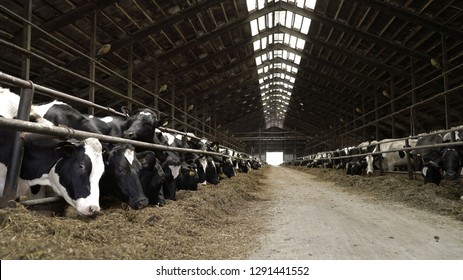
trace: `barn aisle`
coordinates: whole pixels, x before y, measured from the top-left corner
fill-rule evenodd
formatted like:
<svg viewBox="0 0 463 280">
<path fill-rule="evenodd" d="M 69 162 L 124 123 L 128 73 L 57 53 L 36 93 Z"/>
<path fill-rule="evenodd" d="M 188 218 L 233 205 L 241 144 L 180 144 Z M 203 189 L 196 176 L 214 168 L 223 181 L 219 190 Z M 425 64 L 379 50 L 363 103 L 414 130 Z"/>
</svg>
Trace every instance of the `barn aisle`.
<svg viewBox="0 0 463 280">
<path fill-rule="evenodd" d="M 273 166 L 266 168 L 264 181 L 272 195 L 273 201 L 269 210 L 269 220 L 266 233 L 260 238 L 261 247 L 250 254 L 249 259 L 302 259 L 335 260 L 358 259 L 362 260 L 375 259 L 416 259 L 420 260 L 431 259 L 463 259 L 463 226 L 460 222 L 441 216 L 395 204 L 369 200 L 345 192 L 339 187 L 331 183 L 318 181 L 315 176 L 286 167 Z"/>
</svg>

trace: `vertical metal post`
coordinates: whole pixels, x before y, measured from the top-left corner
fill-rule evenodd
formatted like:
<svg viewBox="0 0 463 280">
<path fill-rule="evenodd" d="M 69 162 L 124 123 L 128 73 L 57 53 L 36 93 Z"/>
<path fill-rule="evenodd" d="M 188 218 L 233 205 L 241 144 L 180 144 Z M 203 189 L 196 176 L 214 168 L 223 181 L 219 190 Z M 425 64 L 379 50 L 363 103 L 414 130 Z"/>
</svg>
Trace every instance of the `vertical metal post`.
<svg viewBox="0 0 463 280">
<path fill-rule="evenodd" d="M 172 83 L 171 103 L 171 119 L 172 117 L 171 128 L 174 129 L 175 129 L 175 78 L 173 78 Z"/>
<path fill-rule="evenodd" d="M 206 118 L 205 117 L 204 111 L 203 109 L 202 117 L 202 121 L 201 123 L 202 127 L 201 131 L 202 129 L 202 135 L 204 136 L 206 131 L 205 130 L 205 122 Z"/>
<path fill-rule="evenodd" d="M 445 95 L 444 93 L 445 113 L 445 122 L 446 120 L 445 127 L 446 129 L 450 129 L 451 123 L 449 111 L 449 98 L 448 91 L 449 85 L 448 87 L 449 82 L 448 73 L 447 75 L 448 67 L 447 42 L 446 37 L 444 33 L 441 33 L 442 43 L 442 56 L 443 64 L 442 68 L 444 85 L 444 89 Z"/>
<path fill-rule="evenodd" d="M 188 128 L 187 129 L 188 124 L 187 111 L 188 107 L 187 100 L 187 96 L 185 93 L 184 100 L 184 121 L 183 119 L 184 123 L 184 132 L 187 132 Z"/>
<path fill-rule="evenodd" d="M 96 32 L 97 16 L 97 12 L 96 10 L 93 14 L 91 31 L 90 40 L 90 57 L 95 60 L 96 54 Z M 90 60 L 89 67 L 89 79 L 94 82 L 95 80 L 96 69 L 96 65 L 94 60 Z M 88 91 L 88 99 L 91 103 L 95 101 L 95 87 L 93 83 L 92 82 L 89 86 Z M 89 107 L 88 110 L 88 114 L 94 115 L 95 111 L 95 107 Z"/>
<path fill-rule="evenodd" d="M 20 136 L 20 132 L 15 132 L 13 141 L 14 141 L 4 185 L 3 196 L 1 199 L 1 206 L 3 207 L 8 205 L 8 201 L 15 199 L 22 160 L 24 145 L 23 141 Z M 22 89 L 20 95 L 20 101 L 18 106 L 17 119 L 24 120 L 28 120 L 29 118 L 33 97 L 33 90 L 27 89 Z M 28 23 L 24 23 L 23 28 L 23 39 L 22 41 L 24 49 L 31 50 L 31 36 L 32 28 Z M 24 80 L 29 80 L 30 74 L 30 60 L 28 56 L 24 55 L 22 57 L 22 62 L 21 75 Z M 30 23 L 32 20 L 32 0 L 29 0 L 25 8 L 25 17 Z"/>
<path fill-rule="evenodd" d="M 199 122 L 198 121 L 198 116 L 197 101 L 197 97 L 195 97 L 194 100 L 193 107 L 194 105 L 193 110 L 194 120 L 195 134 L 198 134 L 198 130 L 199 130 L 198 126 Z"/>
<path fill-rule="evenodd" d="M 379 131 L 379 123 L 378 118 L 379 120 L 378 103 L 378 94 L 375 90 L 374 94 L 374 98 L 375 116 L 375 135 L 376 139 L 378 142 L 380 138 Z"/>
<path fill-rule="evenodd" d="M 259 127 L 259 132 L 258 130 L 259 136 L 259 140 L 257 141 L 259 141 L 258 145 L 259 151 L 259 158 L 262 158 L 262 140 L 263 142 L 262 137 L 262 129 L 263 128 Z"/>
<path fill-rule="evenodd" d="M 130 111 L 132 111 L 133 104 L 131 100 L 133 97 L 133 85 L 132 81 L 133 77 L 133 43 L 132 41 L 129 45 L 128 50 L 128 84 L 127 95 L 130 100 L 128 100 L 127 105 Z"/>
<path fill-rule="evenodd" d="M 22 39 L 23 48 L 29 51 L 31 50 L 31 44 L 32 28 L 26 21 L 23 26 L 23 41 Z M 21 77 L 25 80 L 29 80 L 30 72 L 30 60 L 29 56 L 23 54 L 22 59 Z M 29 0 L 25 8 L 25 18 L 30 22 L 32 22 L 32 9 L 33 1 Z"/>
<path fill-rule="evenodd" d="M 390 85 L 391 111 L 391 136 L 392 138 L 396 138 L 396 133 L 395 116 L 394 117 L 395 110 L 395 100 L 394 102 L 395 94 L 395 90 L 393 84 L 393 76 L 391 73 L 390 78 Z"/>
<path fill-rule="evenodd" d="M 412 98 L 412 105 L 410 111 L 411 116 L 410 117 L 411 121 L 410 134 L 414 137 L 417 133 L 417 122 L 416 109 L 415 107 L 417 99 L 416 94 L 416 85 L 415 72 L 414 57 L 410 55 L 410 60 L 411 78 L 411 82 L 412 90 L 411 88 Z"/>
<path fill-rule="evenodd" d="M 21 137 L 20 132 L 16 131 L 14 137 L 14 141 L 13 148 L 11 152 L 10 162 L 8 166 L 8 170 L 6 176 L 3 197 L 4 201 L 14 200 L 16 195 L 17 185 L 21 167 L 22 162 L 22 158 L 24 150 L 24 143 Z M 33 90 L 29 89 L 21 89 L 20 100 L 18 108 L 17 119 L 24 120 L 29 120 L 30 112 L 31 107 L 33 98 Z"/>
<path fill-rule="evenodd" d="M 153 109 L 156 111 L 158 111 L 159 101 L 159 82 L 158 67 L 158 63 L 156 60 L 154 63 L 154 73 L 155 71 L 154 78 L 154 91 L 155 95 L 154 96 L 154 100 Z"/>
<path fill-rule="evenodd" d="M 408 150 L 404 151 L 406 152 L 407 166 L 408 173 L 409 177 L 409 179 L 413 179 L 413 171 L 411 163 L 410 151 Z M 409 143 L 409 139 L 405 139 L 405 146 L 406 148 L 410 147 Z"/>
<path fill-rule="evenodd" d="M 365 141 L 366 139 L 366 132 L 365 123 L 366 125 L 365 114 L 366 110 L 365 105 L 365 97 L 363 93 L 361 94 L 362 102 L 362 134 L 362 141 Z"/>
</svg>

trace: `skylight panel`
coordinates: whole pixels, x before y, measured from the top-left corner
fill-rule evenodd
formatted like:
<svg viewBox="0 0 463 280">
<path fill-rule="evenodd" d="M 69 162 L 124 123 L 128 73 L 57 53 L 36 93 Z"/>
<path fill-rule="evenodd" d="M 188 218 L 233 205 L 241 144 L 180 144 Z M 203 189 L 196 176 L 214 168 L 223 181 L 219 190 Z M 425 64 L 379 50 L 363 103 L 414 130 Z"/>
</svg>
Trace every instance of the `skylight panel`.
<svg viewBox="0 0 463 280">
<path fill-rule="evenodd" d="M 297 30 L 301 30 L 303 17 L 301 15 L 297 14 L 295 14 L 294 17 L 294 25 L 293 27 Z"/>
<path fill-rule="evenodd" d="M 280 25 L 284 25 L 284 23 L 286 19 L 286 12 L 284 11 L 278 11 L 274 13 L 279 16 L 276 19 Z"/>
<path fill-rule="evenodd" d="M 316 0 L 306 0 L 305 3 L 305 7 L 312 9 L 314 9 L 316 2 Z"/>
<path fill-rule="evenodd" d="M 257 20 L 255 20 L 257 19 L 253 20 L 250 22 L 251 28 L 251 32 L 252 36 L 254 36 L 258 34 L 259 32 L 257 24 Z"/>
<path fill-rule="evenodd" d="M 267 24 L 268 28 L 272 28 L 274 26 L 274 22 L 273 17 L 274 13 L 268 13 L 267 16 Z"/>
<path fill-rule="evenodd" d="M 301 39 L 298 39 L 296 44 L 296 48 L 301 50 L 304 49 L 305 44 L 305 40 Z"/>
<path fill-rule="evenodd" d="M 288 52 L 288 60 L 293 61 L 294 63 L 296 55 L 294 53 L 290 52 Z"/>
<path fill-rule="evenodd" d="M 266 25 L 265 16 L 262 16 L 258 18 L 258 23 L 259 31 L 265 30 L 266 29 Z"/>
<path fill-rule="evenodd" d="M 283 39 L 284 44 L 289 45 L 290 45 L 291 36 L 289 34 L 285 34 L 284 37 L 284 41 Z"/>
<path fill-rule="evenodd" d="M 247 0 L 246 3 L 247 1 L 247 5 L 248 11 L 252 11 L 256 9 L 256 0 Z"/>
<path fill-rule="evenodd" d="M 256 62 L 262 104 L 264 107 L 264 114 L 266 127 L 277 126 L 281 128 L 289 105 L 292 92 L 298 71 L 298 66 L 301 61 L 301 56 L 295 52 L 281 49 L 279 43 L 297 50 L 303 50 L 305 46 L 305 40 L 298 38 L 308 34 L 310 27 L 311 20 L 299 14 L 294 13 L 290 11 L 280 10 L 279 11 L 269 12 L 255 20 L 251 21 L 251 31 L 253 36 L 257 35 L 261 32 L 280 25 L 301 33 L 301 36 L 294 36 L 289 33 L 277 32 L 257 40 L 253 42 L 253 47 L 255 52 L 268 49 L 269 45 L 272 45 L 272 49 L 255 58 Z M 253 11 L 263 9 L 270 3 L 284 1 L 293 4 L 302 9 L 313 9 L 315 5 L 315 0 L 247 0 L 248 11 Z M 274 60 L 277 58 L 278 62 Z"/>
<path fill-rule="evenodd" d="M 287 28 L 292 28 L 293 12 L 289 11 L 287 11 L 286 20 L 284 26 L 289 27 Z"/>
<path fill-rule="evenodd" d="M 301 29 L 301 33 L 305 34 L 309 34 L 308 33 L 310 27 L 311 19 L 306 17 L 304 17 L 302 23 Z"/>
</svg>

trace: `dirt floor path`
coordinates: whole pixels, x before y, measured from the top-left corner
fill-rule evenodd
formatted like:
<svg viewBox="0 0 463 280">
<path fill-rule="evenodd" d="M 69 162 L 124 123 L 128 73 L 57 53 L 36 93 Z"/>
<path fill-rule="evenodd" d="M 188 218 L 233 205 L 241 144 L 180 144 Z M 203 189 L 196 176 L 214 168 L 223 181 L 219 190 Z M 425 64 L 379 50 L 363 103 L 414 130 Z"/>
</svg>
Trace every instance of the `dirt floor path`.
<svg viewBox="0 0 463 280">
<path fill-rule="evenodd" d="M 249 259 L 301 259 L 336 260 L 355 259 L 365 260 L 372 259 L 416 259 L 420 260 L 433 259 L 463 259 L 463 224 L 453 219 L 406 207 L 399 204 L 368 200 L 356 195 L 345 192 L 339 187 L 331 183 L 317 181 L 315 176 L 289 168 L 281 167 L 270 167 L 266 169 L 264 182 L 271 193 L 267 231 L 260 239 L 262 246 L 250 254 Z"/>
</svg>

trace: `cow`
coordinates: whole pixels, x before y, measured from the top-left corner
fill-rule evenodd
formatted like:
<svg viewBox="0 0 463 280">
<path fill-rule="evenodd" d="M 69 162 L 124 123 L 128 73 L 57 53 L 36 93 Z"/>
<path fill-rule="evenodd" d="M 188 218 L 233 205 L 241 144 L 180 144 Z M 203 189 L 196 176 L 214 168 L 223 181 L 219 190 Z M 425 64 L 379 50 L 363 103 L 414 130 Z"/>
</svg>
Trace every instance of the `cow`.
<svg viewBox="0 0 463 280">
<path fill-rule="evenodd" d="M 159 126 L 161 122 L 157 120 L 156 114 L 150 109 L 143 109 L 135 110 L 133 114 L 127 117 L 109 117 L 99 118 L 92 116 L 82 114 L 68 105 L 59 101 L 55 101 L 48 104 L 41 105 L 41 110 L 44 117 L 57 125 L 61 124 L 76 129 L 107 135 L 141 141 L 152 141 L 155 128 Z M 106 144 L 108 155 L 105 166 L 105 171 L 102 181 L 102 189 L 104 189 L 106 194 L 110 193 L 114 194 L 129 205 L 132 209 L 141 209 L 147 206 L 149 202 L 156 203 L 159 199 L 163 204 L 162 199 L 158 198 L 158 194 L 151 196 L 156 198 L 147 198 L 144 194 L 144 187 L 140 181 L 140 172 L 142 167 L 136 156 L 134 147 L 126 144 L 120 144 L 115 146 L 110 144 Z M 150 180 L 155 181 L 154 173 L 162 177 L 165 175 L 153 170 L 148 171 L 146 166 L 143 170 L 143 180 L 149 185 L 146 178 L 151 174 Z M 150 193 L 160 189 L 159 184 L 152 183 Z M 145 186 L 148 190 L 151 187 Z M 111 188 L 106 187 L 110 184 Z M 127 115 L 130 112 L 125 111 Z M 164 180 L 159 179 L 161 183 Z"/>
<path fill-rule="evenodd" d="M 118 137 L 150 143 L 160 144 L 160 142 L 155 140 L 155 130 L 161 126 L 165 125 L 172 117 L 164 116 L 158 119 L 157 115 L 153 110 L 146 108 L 137 109 L 132 112 L 123 106 L 122 111 L 127 117 L 119 116 L 105 116 L 107 117 L 97 118 L 111 127 L 111 134 Z"/>
<path fill-rule="evenodd" d="M 101 127 L 99 127 L 91 117 L 83 114 L 68 104 L 57 100 L 54 100 L 50 102 L 34 105 L 31 106 L 31 111 L 38 115 L 38 116 L 47 120 L 56 126 L 66 126 L 73 129 L 95 133 L 102 133 Z"/>
<path fill-rule="evenodd" d="M 199 185 L 212 184 L 217 185 L 220 181 L 218 173 L 218 168 L 215 162 L 222 162 L 222 157 L 200 154 L 193 154 L 189 153 L 191 158 L 192 156 L 196 165 L 199 179 Z M 196 149 L 202 151 L 206 151 L 213 152 L 217 150 L 218 144 L 217 142 L 211 142 L 204 138 L 200 139 L 192 135 L 187 138 L 187 147 L 192 149 Z"/>
<path fill-rule="evenodd" d="M 367 155 L 367 162 L 368 165 L 367 170 L 367 174 L 369 175 L 373 174 L 374 164 L 376 162 L 378 162 L 378 168 L 380 159 L 381 161 L 381 169 L 384 171 L 396 171 L 403 170 L 407 165 L 406 152 L 399 149 L 405 148 L 405 140 L 385 139 L 384 140 L 378 141 L 373 142 L 374 146 L 373 153 L 384 151 L 385 153 L 373 155 Z M 409 147 L 414 147 L 417 141 L 416 139 L 409 139 Z M 411 163 L 413 163 L 413 159 L 411 159 Z M 396 150 L 396 152 L 390 152 Z"/>
<path fill-rule="evenodd" d="M 419 148 L 417 147 L 444 143 L 444 137 L 440 134 L 431 134 L 429 135 L 423 135 L 418 138 L 415 146 L 416 150 L 414 152 L 416 158 L 415 161 L 416 170 L 420 170 L 424 178 L 424 184 L 431 183 L 438 185 L 443 179 L 454 180 L 459 179 L 461 166 L 461 152 L 453 147 L 437 147 Z"/>
<path fill-rule="evenodd" d="M 206 183 L 217 185 L 220 181 L 219 179 L 216 165 L 212 158 L 212 157 L 203 155 L 198 158 L 196 162 L 199 180 L 199 184 L 202 185 L 206 185 Z"/>
<path fill-rule="evenodd" d="M 142 186 L 144 193 L 148 199 L 150 205 L 160 206 L 164 206 L 166 203 L 163 191 L 163 189 L 166 183 L 166 176 L 158 159 L 153 151 L 146 151 L 135 154 L 137 158 L 141 164 L 141 168 L 139 174 L 140 182 Z"/>
<path fill-rule="evenodd" d="M 462 141 L 463 137 L 463 126 L 459 126 L 454 128 L 455 129 L 453 133 L 454 133 L 455 141 Z M 451 142 L 452 140 L 452 132 L 447 132 L 443 137 L 443 141 L 446 142 Z"/>
<path fill-rule="evenodd" d="M 11 119 L 16 118 L 18 112 L 18 108 L 20 100 L 20 96 L 12 92 L 7 88 L 0 87 L 0 104 L 1 102 L 0 111 L 0 116 Z M 32 105 L 30 115 L 30 120 L 45 125 L 49 126 L 53 126 L 53 124 L 47 120 L 40 116 L 39 112 L 36 111 L 34 106 Z"/>
<path fill-rule="evenodd" d="M 222 157 L 222 161 L 219 162 L 218 167 L 218 172 L 219 174 L 223 174 L 227 177 L 230 178 L 236 176 L 236 174 L 235 170 L 233 166 L 233 162 L 232 158 L 234 151 L 224 148 L 217 146 L 217 150 L 219 153 L 223 153 L 225 156 Z"/>
<path fill-rule="evenodd" d="M 156 151 L 156 157 L 158 158 L 163 170 L 165 174 L 165 184 L 163 189 L 164 197 L 171 200 L 176 200 L 176 189 L 197 190 L 199 181 L 199 176 L 197 172 L 197 166 L 194 161 L 198 158 L 190 153 L 181 153 L 170 151 Z M 156 128 L 155 137 L 155 142 L 164 145 L 171 147 L 183 147 L 184 140 L 171 133 L 163 132 Z"/>
<path fill-rule="evenodd" d="M 357 146 L 355 146 L 348 148 L 347 153 L 348 158 L 346 158 L 346 175 L 360 175 L 364 174 L 365 169 L 367 169 L 367 175 L 370 171 L 368 168 L 368 162 L 369 158 L 365 154 L 371 151 L 374 147 L 370 145 L 375 141 L 366 141 L 361 143 Z M 373 172 L 371 168 L 371 173 Z"/>
<path fill-rule="evenodd" d="M 112 147 L 107 147 L 111 144 L 104 144 L 107 146 L 104 158 L 105 166 L 105 171 L 100 181 L 100 187 L 102 196 L 114 195 L 134 209 L 141 209 L 147 206 L 149 201 L 144 192 L 139 175 L 142 166 L 135 153 L 135 150 L 133 146 L 129 144 L 117 144 Z"/>
<path fill-rule="evenodd" d="M 80 215 L 93 217 L 100 211 L 99 198 L 99 181 L 104 171 L 104 165 L 102 155 L 102 145 L 96 138 L 88 138 L 81 141 L 72 142 L 68 141 L 61 141 L 52 139 L 36 141 L 26 141 L 24 144 L 24 149 L 16 196 L 17 197 L 27 192 L 32 186 L 39 185 L 46 185 L 51 187 L 56 194 L 64 198 L 66 202 L 75 208 Z M 3 193 L 4 186 L 14 140 L 14 131 L 8 130 L 0 130 L 0 193 Z"/>
</svg>

